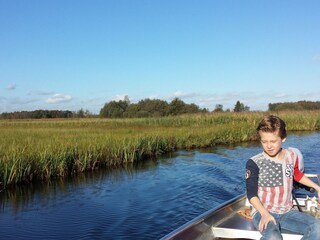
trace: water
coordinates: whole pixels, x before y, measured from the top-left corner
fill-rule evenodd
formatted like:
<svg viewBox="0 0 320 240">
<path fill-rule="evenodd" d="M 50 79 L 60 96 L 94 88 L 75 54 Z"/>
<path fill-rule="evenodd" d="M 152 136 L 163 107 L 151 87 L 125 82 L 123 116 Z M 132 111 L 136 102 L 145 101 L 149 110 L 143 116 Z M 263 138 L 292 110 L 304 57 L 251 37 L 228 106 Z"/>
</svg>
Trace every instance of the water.
<svg viewBox="0 0 320 240">
<path fill-rule="evenodd" d="M 54 181 L 48 183 L 29 186 L 10 191 L 4 191 L 0 193 L 0 239 L 129 239 L 158 239 L 196 216 L 245 191 L 244 181 L 245 163 L 247 159 L 262 150 L 258 144 L 245 144 L 232 146 L 216 147 L 202 151 L 181 151 L 154 161 L 148 161 L 136 166 L 129 166 L 125 169 L 121 169 L 109 171 L 99 171 L 91 174 L 81 175 L 75 179 Z M 320 172 L 320 133 L 290 135 L 284 146 L 297 146 L 304 155 L 306 172 Z"/>
</svg>

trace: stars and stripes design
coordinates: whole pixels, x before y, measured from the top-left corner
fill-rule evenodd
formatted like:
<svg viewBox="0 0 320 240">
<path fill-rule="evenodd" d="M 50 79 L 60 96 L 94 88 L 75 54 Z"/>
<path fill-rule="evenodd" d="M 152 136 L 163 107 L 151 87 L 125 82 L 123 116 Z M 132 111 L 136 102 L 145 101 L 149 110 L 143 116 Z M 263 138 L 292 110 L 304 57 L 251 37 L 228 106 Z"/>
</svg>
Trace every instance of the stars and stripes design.
<svg viewBox="0 0 320 240">
<path fill-rule="evenodd" d="M 292 196 L 291 192 L 292 186 L 292 178 L 291 174 L 287 174 L 287 169 L 291 169 L 294 161 L 288 153 L 281 162 L 272 160 L 260 155 L 260 159 L 256 159 L 256 163 L 259 169 L 258 190 L 258 196 L 265 208 L 272 212 L 281 214 L 288 211 L 292 206 Z"/>
<path fill-rule="evenodd" d="M 265 162 L 261 162 L 260 170 L 259 181 L 258 185 L 262 187 L 274 187 L 283 186 L 283 177 L 282 164 L 280 163 L 276 163 L 272 161 L 268 160 L 263 161 Z"/>
</svg>

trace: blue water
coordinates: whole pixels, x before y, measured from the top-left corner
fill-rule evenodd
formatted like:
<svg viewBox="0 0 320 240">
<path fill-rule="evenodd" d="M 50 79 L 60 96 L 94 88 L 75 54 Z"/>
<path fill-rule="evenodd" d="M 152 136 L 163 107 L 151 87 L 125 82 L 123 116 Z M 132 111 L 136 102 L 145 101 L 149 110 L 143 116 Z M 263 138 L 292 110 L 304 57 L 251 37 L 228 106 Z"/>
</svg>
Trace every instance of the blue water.
<svg viewBox="0 0 320 240">
<path fill-rule="evenodd" d="M 67 180 L 58 180 L 43 184 L 25 186 L 11 191 L 4 191 L 0 193 L 0 239 L 134 239 L 158 239 L 196 216 L 245 191 L 244 181 L 245 163 L 247 159 L 262 150 L 257 143 L 239 145 L 215 147 L 204 151 L 180 151 L 153 161 L 147 161 L 136 166 L 128 166 L 124 169 L 110 170 L 102 170 Z M 290 146 L 298 147 L 304 155 L 306 172 L 320 172 L 320 133 L 308 133 L 304 134 L 291 134 L 285 143 L 285 147 Z"/>
</svg>

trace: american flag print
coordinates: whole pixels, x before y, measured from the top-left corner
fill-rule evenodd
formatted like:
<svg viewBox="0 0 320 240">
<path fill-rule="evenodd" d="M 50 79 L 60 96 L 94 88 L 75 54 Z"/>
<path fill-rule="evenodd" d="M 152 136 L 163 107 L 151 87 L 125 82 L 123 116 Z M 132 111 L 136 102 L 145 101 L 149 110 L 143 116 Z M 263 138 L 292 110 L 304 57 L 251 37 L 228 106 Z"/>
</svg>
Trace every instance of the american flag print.
<svg viewBox="0 0 320 240">
<path fill-rule="evenodd" d="M 259 176 L 259 180 L 258 185 L 262 187 L 274 187 L 283 186 L 283 177 L 282 164 L 280 163 L 276 163 L 272 161 L 268 160 L 265 160 L 265 161 L 261 163 Z"/>
<path fill-rule="evenodd" d="M 278 160 L 270 158 L 263 154 L 259 154 L 252 158 L 252 159 L 257 165 L 259 169 L 258 188 L 258 196 L 261 202 L 265 208 L 274 213 L 282 214 L 288 211 L 292 208 L 292 196 L 293 172 L 293 168 L 295 159 L 288 151 L 283 160 Z"/>
</svg>

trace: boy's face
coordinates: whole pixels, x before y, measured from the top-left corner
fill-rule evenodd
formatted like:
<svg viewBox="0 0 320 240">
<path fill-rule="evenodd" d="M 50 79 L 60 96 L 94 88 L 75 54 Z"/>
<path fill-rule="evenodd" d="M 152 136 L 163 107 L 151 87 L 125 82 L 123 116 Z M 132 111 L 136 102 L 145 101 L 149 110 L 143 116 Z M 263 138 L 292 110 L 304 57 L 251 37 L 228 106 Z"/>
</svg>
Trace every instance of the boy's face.
<svg viewBox="0 0 320 240">
<path fill-rule="evenodd" d="M 271 157 L 277 157 L 277 156 L 280 152 L 282 143 L 286 140 L 286 138 L 282 139 L 281 138 L 279 135 L 278 131 L 274 132 L 265 132 L 259 131 L 260 139 L 264 152 Z"/>
</svg>

